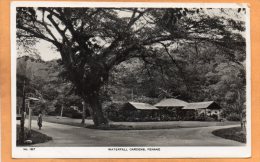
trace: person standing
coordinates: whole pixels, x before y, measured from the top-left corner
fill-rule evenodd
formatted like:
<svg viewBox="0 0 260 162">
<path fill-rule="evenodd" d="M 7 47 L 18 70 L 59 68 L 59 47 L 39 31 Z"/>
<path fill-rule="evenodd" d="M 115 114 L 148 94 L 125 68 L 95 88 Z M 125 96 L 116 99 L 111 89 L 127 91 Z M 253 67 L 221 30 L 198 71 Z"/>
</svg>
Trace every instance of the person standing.
<svg viewBox="0 0 260 162">
<path fill-rule="evenodd" d="M 41 130 L 42 124 L 42 112 L 40 110 L 37 120 L 38 125 L 39 129 L 40 130 Z"/>
</svg>

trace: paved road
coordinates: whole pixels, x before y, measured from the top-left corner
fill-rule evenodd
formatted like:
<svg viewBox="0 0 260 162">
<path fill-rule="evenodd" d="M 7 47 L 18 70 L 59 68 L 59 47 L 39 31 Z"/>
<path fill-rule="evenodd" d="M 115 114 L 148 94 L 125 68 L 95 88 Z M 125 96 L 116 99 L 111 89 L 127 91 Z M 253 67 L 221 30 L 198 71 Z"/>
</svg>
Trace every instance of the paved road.
<svg viewBox="0 0 260 162">
<path fill-rule="evenodd" d="M 226 126 L 217 126 L 194 128 L 165 129 L 145 130 L 98 130 L 79 127 L 65 125 L 46 122 L 44 122 L 41 132 L 53 138 L 53 140 L 45 143 L 33 145 L 36 146 L 46 146 L 53 147 L 72 146 L 76 147 L 85 146 L 243 146 L 244 144 L 234 141 L 225 139 L 215 136 L 211 132 L 217 129 L 233 127 L 238 125 Z M 37 130 L 36 121 L 32 121 L 32 129 Z"/>
</svg>

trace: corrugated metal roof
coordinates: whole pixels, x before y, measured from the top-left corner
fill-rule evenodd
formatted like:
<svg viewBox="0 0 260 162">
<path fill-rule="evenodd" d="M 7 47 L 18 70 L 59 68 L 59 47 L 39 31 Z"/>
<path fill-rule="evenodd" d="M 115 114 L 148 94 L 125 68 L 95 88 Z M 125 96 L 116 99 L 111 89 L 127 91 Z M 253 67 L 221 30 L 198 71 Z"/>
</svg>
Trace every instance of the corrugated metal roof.
<svg viewBox="0 0 260 162">
<path fill-rule="evenodd" d="M 157 110 L 159 109 L 149 104 L 145 103 L 131 102 L 128 103 L 130 104 L 137 109 L 144 110 Z"/>
<path fill-rule="evenodd" d="M 164 99 L 162 100 L 158 103 L 153 106 L 157 107 L 183 107 L 187 105 L 188 103 L 184 101 L 178 99 L 170 98 L 168 99 Z"/>
<path fill-rule="evenodd" d="M 213 102 L 214 104 L 214 101 L 205 101 L 207 102 L 202 102 L 190 103 L 186 105 L 183 109 L 187 109 L 185 110 L 190 109 L 201 109 L 209 107 Z"/>
</svg>

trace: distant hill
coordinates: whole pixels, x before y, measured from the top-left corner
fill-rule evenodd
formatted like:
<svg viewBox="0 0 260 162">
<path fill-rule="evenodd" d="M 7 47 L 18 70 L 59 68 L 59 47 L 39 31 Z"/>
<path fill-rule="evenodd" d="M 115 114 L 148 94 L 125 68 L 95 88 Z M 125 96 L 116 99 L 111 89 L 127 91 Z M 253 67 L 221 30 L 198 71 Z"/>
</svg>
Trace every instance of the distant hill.
<svg viewBox="0 0 260 162">
<path fill-rule="evenodd" d="M 60 69 L 57 60 L 47 61 L 45 61 L 26 56 L 22 56 L 24 57 L 17 58 L 17 74 L 19 75 L 23 75 L 32 80 L 36 78 L 46 82 L 49 82 L 57 79 Z"/>
</svg>

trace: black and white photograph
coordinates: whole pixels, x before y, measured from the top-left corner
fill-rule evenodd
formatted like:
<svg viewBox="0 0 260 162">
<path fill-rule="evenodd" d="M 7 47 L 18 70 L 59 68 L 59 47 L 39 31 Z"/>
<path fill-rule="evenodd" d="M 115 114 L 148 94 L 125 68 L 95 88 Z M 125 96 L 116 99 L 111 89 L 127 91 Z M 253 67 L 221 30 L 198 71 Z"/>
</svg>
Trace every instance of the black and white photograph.
<svg viewBox="0 0 260 162">
<path fill-rule="evenodd" d="M 211 4 L 173 3 L 81 2 L 14 2 L 11 7 L 12 95 L 12 153 L 14 158 L 166 158 L 189 157 L 247 157 L 251 156 L 250 79 L 250 52 L 249 19 L 250 11 L 246 4 Z"/>
</svg>

